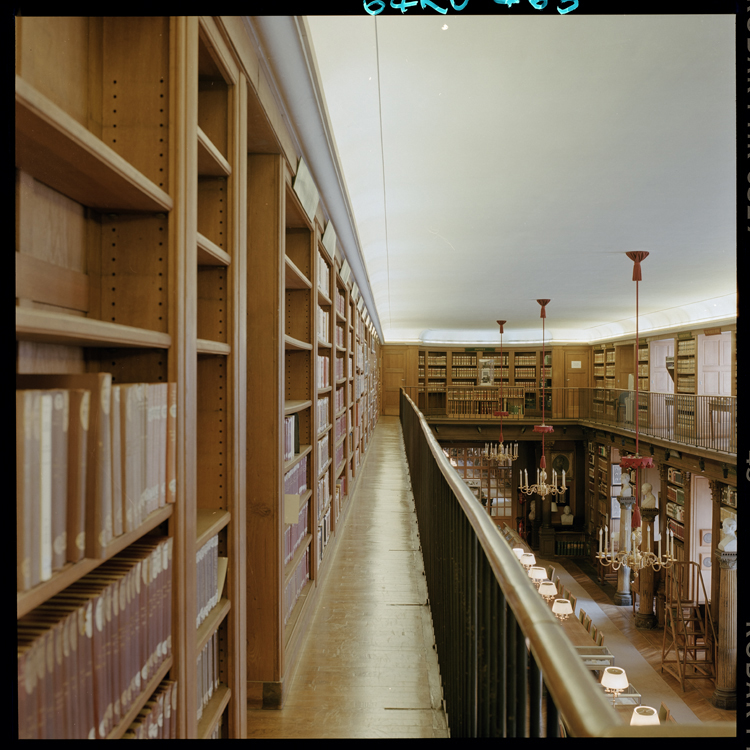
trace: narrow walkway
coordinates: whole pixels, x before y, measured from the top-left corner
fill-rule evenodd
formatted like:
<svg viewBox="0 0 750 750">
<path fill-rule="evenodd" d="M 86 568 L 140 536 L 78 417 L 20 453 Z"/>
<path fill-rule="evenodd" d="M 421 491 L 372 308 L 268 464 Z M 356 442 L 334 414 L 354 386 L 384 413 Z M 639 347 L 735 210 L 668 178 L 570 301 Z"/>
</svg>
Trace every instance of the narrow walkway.
<svg viewBox="0 0 750 750">
<path fill-rule="evenodd" d="M 442 709 L 438 669 L 417 530 L 417 526 L 400 425 L 397 417 L 379 417 L 343 531 L 318 598 L 317 607 L 284 708 L 278 711 L 248 711 L 248 738 L 417 738 L 448 737 L 447 721 Z"/>
</svg>

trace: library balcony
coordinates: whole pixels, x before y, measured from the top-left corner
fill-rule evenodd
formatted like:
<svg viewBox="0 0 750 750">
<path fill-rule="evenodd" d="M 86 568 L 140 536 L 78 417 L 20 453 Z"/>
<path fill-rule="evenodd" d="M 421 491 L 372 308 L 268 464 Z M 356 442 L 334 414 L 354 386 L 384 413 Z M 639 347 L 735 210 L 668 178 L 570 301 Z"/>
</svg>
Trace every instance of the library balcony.
<svg viewBox="0 0 750 750">
<path fill-rule="evenodd" d="M 608 664 L 616 657 L 616 668 L 626 670 L 629 681 L 620 694 L 608 695 L 594 673 L 607 665 L 590 663 L 602 642 L 590 641 L 576 617 L 558 620 L 539 592 L 504 537 L 447 460 L 425 417 L 403 389 L 400 396 L 400 419 L 415 508 L 445 706 L 451 737 L 726 737 L 737 736 L 733 712 L 701 722 L 671 690 L 665 688 L 657 669 L 653 669 L 622 633 L 604 629 L 612 651 L 600 649 Z M 631 719 L 646 701 L 663 709 L 664 720 L 653 726 L 631 726 Z M 583 588 L 578 580 L 560 570 L 561 583 L 582 600 Z M 585 603 L 600 627 L 610 622 L 594 599 Z M 581 637 L 587 642 L 581 653 Z"/>
<path fill-rule="evenodd" d="M 504 419 L 508 424 L 538 422 L 543 418 L 550 424 L 573 423 L 608 427 L 624 434 L 635 433 L 637 416 L 639 436 L 697 449 L 737 456 L 737 397 L 639 391 L 636 416 L 636 391 L 604 388 L 545 388 L 545 404 L 542 406 L 542 389 L 513 386 L 503 388 L 502 395 L 499 387 L 448 386 L 442 391 L 425 392 L 417 387 L 406 388 L 407 393 L 429 421 L 450 420 L 481 423 L 488 420 L 496 421 L 495 412 L 500 410 L 500 403 L 508 414 Z"/>
</svg>

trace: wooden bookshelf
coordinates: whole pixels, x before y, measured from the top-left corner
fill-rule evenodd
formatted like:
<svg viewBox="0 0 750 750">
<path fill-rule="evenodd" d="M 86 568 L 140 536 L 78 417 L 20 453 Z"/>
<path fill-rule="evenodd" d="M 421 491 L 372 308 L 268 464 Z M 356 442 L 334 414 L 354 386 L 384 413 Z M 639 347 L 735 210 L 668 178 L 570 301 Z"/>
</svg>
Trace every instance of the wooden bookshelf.
<svg viewBox="0 0 750 750">
<path fill-rule="evenodd" d="M 175 500 L 145 515 L 132 531 L 117 530 L 99 555 L 57 564 L 49 579 L 17 592 L 17 618 L 27 618 L 120 554 L 141 550 L 151 537 L 167 537 L 171 551 L 170 652 L 137 699 L 136 714 L 163 680 L 177 685 L 174 695 L 176 737 L 247 737 L 247 705 L 281 706 L 286 680 L 295 666 L 314 604 L 372 436 L 378 402 L 378 348 L 366 309 L 339 247 L 329 252 L 321 241 L 327 221 L 322 204 L 308 217 L 293 187 L 299 159 L 241 19 L 198 17 L 20 17 L 16 19 L 16 355 L 18 375 L 110 373 L 114 384 L 165 383 L 176 384 Z M 302 470 L 306 488 L 297 499 L 306 530 L 289 563 L 283 563 L 285 516 L 295 510 L 284 494 L 285 475 Z M 199 707 L 197 661 L 209 643 L 215 650 L 215 688 L 206 705 Z M 222 588 L 204 601 L 213 579 L 199 560 L 208 545 L 227 568 Z M 287 416 L 299 421 L 300 446 L 285 462 L 281 439 Z M 130 736 L 131 706 L 107 736 Z M 290 582 L 296 593 L 288 613 L 283 610 Z M 317 531 L 324 522 L 327 544 L 324 551 Z M 300 562 L 309 566 L 299 587 Z M 318 331 L 318 316 L 324 313 L 327 323 Z"/>
<path fill-rule="evenodd" d="M 55 373 L 111 372 L 115 384 L 168 381 L 177 384 L 176 502 L 152 513 L 134 530 L 114 538 L 103 556 L 68 564 L 42 585 L 18 594 L 18 617 L 25 616 L 148 535 L 159 534 L 172 538 L 171 655 L 145 688 L 139 705 L 132 707 L 109 736 L 120 737 L 162 679 L 177 680 L 176 720 L 178 738 L 197 737 L 195 650 L 203 637 L 217 631 L 222 643 L 219 673 L 227 689 L 219 717 L 224 737 L 246 736 L 244 607 L 235 606 L 244 582 L 244 463 L 239 460 L 244 448 L 244 283 L 244 223 L 239 208 L 244 207 L 247 98 L 246 80 L 213 19 L 149 17 L 105 18 L 25 18 L 16 18 L 16 183 L 19 230 L 17 234 L 17 371 Z M 204 624 L 201 637 L 196 631 L 196 550 L 216 535 L 228 563 L 224 602 Z"/>
</svg>

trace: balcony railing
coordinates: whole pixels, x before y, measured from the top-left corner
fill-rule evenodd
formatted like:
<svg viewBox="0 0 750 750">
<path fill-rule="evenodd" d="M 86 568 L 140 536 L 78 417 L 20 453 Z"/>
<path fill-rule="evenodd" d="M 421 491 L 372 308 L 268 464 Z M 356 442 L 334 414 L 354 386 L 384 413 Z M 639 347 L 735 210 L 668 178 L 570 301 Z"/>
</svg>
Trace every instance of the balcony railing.
<svg viewBox="0 0 750 750">
<path fill-rule="evenodd" d="M 443 454 L 424 417 L 402 389 L 400 397 L 400 418 L 414 497 L 447 716 L 452 737 L 559 737 L 562 725 L 568 737 L 689 737 L 736 736 L 736 727 L 728 722 L 631 727 L 623 723 L 517 560 L 510 547 Z"/>
<path fill-rule="evenodd" d="M 647 392 L 638 392 L 638 427 L 640 435 L 659 438 L 686 445 L 731 454 L 737 454 L 736 397 Z M 446 386 L 445 390 L 424 392 L 417 387 L 410 387 L 405 390 L 425 416 L 461 419 L 494 419 L 501 406 L 508 413 L 507 420 L 539 419 L 542 415 L 542 389 L 506 385 L 501 393 L 499 387 Z M 544 410 L 546 419 L 573 419 L 635 431 L 636 409 L 636 391 L 599 388 L 546 388 Z"/>
</svg>

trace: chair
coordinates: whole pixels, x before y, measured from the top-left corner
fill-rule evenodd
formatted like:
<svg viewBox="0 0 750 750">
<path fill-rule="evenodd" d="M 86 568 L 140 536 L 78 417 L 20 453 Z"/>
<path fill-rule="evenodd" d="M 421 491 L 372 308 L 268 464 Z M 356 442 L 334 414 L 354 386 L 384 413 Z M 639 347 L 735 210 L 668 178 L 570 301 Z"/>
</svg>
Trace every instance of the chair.
<svg viewBox="0 0 750 750">
<path fill-rule="evenodd" d="M 577 600 L 576 596 L 569 592 L 568 593 L 568 597 L 567 597 L 570 601 L 574 612 L 577 604 Z"/>
<path fill-rule="evenodd" d="M 560 594 L 562 591 L 562 585 L 559 576 L 556 576 L 554 580 L 557 590 Z"/>
<path fill-rule="evenodd" d="M 590 616 L 586 615 L 584 621 L 584 626 L 587 631 L 590 632 L 592 624 L 592 621 Z"/>
<path fill-rule="evenodd" d="M 671 713 L 667 706 L 662 702 L 658 712 L 658 716 L 660 724 L 664 724 L 665 722 L 669 721 L 671 717 Z"/>
<path fill-rule="evenodd" d="M 592 640 L 596 643 L 598 633 L 598 629 L 596 625 L 592 624 L 590 629 L 589 632 L 591 634 Z"/>
<path fill-rule="evenodd" d="M 600 631 L 599 630 L 596 640 L 596 645 L 599 646 L 603 646 L 604 638 L 604 633 Z"/>
<path fill-rule="evenodd" d="M 581 608 L 579 612 L 579 620 L 583 625 L 586 615 L 585 611 Z"/>
<path fill-rule="evenodd" d="M 547 575 L 547 576 L 550 581 L 552 581 L 555 573 L 555 567 L 551 565 L 550 565 L 546 567 Z"/>
</svg>

